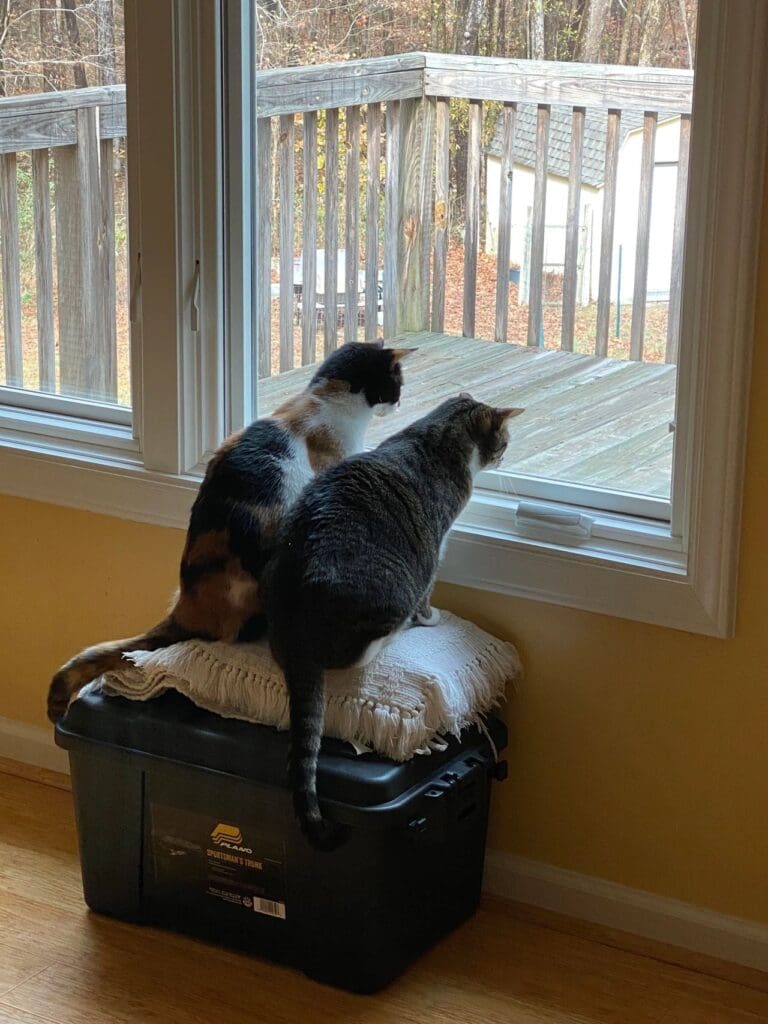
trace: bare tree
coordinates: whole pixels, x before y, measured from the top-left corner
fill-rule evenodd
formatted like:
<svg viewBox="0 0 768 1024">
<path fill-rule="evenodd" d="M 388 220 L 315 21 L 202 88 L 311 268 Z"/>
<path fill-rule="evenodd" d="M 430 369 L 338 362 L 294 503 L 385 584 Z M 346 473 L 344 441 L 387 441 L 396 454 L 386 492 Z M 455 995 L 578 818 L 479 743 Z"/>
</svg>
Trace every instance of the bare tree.
<svg viewBox="0 0 768 1024">
<path fill-rule="evenodd" d="M 664 19 L 663 5 L 662 0 L 647 0 L 641 26 L 641 31 L 638 52 L 638 64 L 649 66 L 654 64 L 659 50 L 659 41 L 661 37 Z"/>
<path fill-rule="evenodd" d="M 115 67 L 114 9 L 112 0 L 95 0 L 96 26 L 96 37 L 99 66 L 99 77 L 101 85 L 114 85 L 116 80 Z"/>
<path fill-rule="evenodd" d="M 545 31 L 544 8 L 544 0 L 529 0 L 529 55 L 533 60 L 546 60 L 545 49 Z"/>
<path fill-rule="evenodd" d="M 5 60 L 4 56 L 10 21 L 10 0 L 0 0 L 0 96 L 6 95 L 5 80 Z"/>
<path fill-rule="evenodd" d="M 38 17 L 42 61 L 43 91 L 54 91 L 60 88 L 61 83 L 57 63 L 61 49 L 61 38 L 58 21 L 56 0 L 38 0 L 39 4 Z"/>
<path fill-rule="evenodd" d="M 383 28 L 384 43 L 383 44 L 383 54 L 387 56 L 395 53 L 395 44 L 393 28 L 394 24 L 394 15 L 391 7 L 387 5 L 382 8 L 381 17 Z"/>
<path fill-rule="evenodd" d="M 87 76 L 82 58 L 82 50 L 79 23 L 76 11 L 76 0 L 60 0 L 71 52 L 75 59 L 72 64 L 73 75 L 76 88 L 84 88 L 88 86 Z"/>
<path fill-rule="evenodd" d="M 486 0 L 469 0 L 460 33 L 457 37 L 458 43 L 457 52 L 466 55 L 474 55 L 478 54 L 479 31 L 485 14 Z"/>
<path fill-rule="evenodd" d="M 430 38 L 429 43 L 430 49 L 434 52 L 440 52 L 444 49 L 445 25 L 446 20 L 444 7 L 440 0 L 430 0 Z"/>
<path fill-rule="evenodd" d="M 618 63 L 624 65 L 629 64 L 629 55 L 633 32 L 637 20 L 636 9 L 636 0 L 626 0 L 624 16 L 620 40 L 618 58 Z"/>
<path fill-rule="evenodd" d="M 688 59 L 688 64 L 689 68 L 693 68 L 693 52 L 690 28 L 688 22 L 688 13 L 686 4 L 686 0 L 678 0 L 681 19 L 685 36 Z"/>
<path fill-rule="evenodd" d="M 578 50 L 578 59 L 590 63 L 599 63 L 601 54 L 601 44 L 604 35 L 606 23 L 610 10 L 611 4 L 610 0 L 587 0 L 582 14 L 580 40 Z"/>
<path fill-rule="evenodd" d="M 457 0 L 456 17 L 455 52 L 466 55 L 474 55 L 478 53 L 480 28 L 485 12 L 486 0 Z M 455 151 L 452 155 L 453 180 L 456 184 L 455 200 L 458 208 L 463 210 L 466 194 L 466 176 L 468 145 L 468 125 L 461 121 L 454 126 Z"/>
</svg>

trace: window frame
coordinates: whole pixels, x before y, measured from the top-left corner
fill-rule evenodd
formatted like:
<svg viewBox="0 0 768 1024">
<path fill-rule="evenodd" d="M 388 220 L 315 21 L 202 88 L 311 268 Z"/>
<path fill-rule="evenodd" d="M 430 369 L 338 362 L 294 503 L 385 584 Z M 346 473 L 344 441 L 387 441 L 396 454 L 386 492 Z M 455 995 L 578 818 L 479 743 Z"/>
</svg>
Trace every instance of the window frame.
<svg viewBox="0 0 768 1024">
<path fill-rule="evenodd" d="M 249 31 L 250 5 L 246 0 L 166 0 L 152 5 L 126 0 L 130 239 L 132 276 L 134 405 L 132 426 L 0 403 L 0 491 L 163 525 L 184 527 L 205 460 L 225 431 L 242 425 L 253 394 L 254 372 L 244 340 L 250 330 L 250 251 L 252 144 L 246 129 L 254 86 L 242 40 Z M 738 552 L 768 102 L 768 71 L 762 58 L 768 36 L 768 8 L 758 0 L 724 0 L 701 5 L 688 203 L 671 524 L 626 514 L 591 511 L 591 537 L 574 537 L 552 527 L 517 529 L 514 522 L 521 500 L 480 486 L 452 533 L 440 577 L 450 582 L 716 636 L 732 635 L 735 623 Z M 572 488 L 567 502 L 554 490 L 535 501 L 538 506 L 586 508 Z"/>
</svg>

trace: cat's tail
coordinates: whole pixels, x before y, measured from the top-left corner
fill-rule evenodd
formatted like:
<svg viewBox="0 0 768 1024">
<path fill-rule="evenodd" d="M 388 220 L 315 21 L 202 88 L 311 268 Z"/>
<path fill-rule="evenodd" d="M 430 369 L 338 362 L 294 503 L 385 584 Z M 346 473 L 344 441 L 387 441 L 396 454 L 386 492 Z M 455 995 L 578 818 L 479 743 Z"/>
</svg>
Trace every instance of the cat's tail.
<svg viewBox="0 0 768 1024">
<path fill-rule="evenodd" d="M 295 656 L 288 656 L 283 665 L 290 702 L 290 730 L 289 779 L 293 794 L 294 809 L 303 833 L 312 846 L 323 851 L 334 850 L 343 840 L 342 830 L 322 817 L 317 796 L 317 768 L 324 723 L 324 686 L 323 671 L 320 667 Z"/>
<path fill-rule="evenodd" d="M 48 718 L 55 724 L 63 717 L 72 698 L 81 688 L 105 672 L 116 669 L 120 666 L 124 653 L 139 650 L 149 651 L 162 648 L 191 637 L 189 633 L 183 630 L 170 618 L 166 618 L 144 634 L 101 644 L 87 648 L 71 659 L 56 672 L 49 687 L 47 703 Z"/>
</svg>

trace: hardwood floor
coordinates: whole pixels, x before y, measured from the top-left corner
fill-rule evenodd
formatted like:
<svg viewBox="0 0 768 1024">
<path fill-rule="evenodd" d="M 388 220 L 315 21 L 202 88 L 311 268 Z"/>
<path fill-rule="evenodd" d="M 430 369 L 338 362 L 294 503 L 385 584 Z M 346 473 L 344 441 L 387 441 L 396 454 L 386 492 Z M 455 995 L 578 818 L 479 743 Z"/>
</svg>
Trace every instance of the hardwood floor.
<svg viewBox="0 0 768 1024">
<path fill-rule="evenodd" d="M 614 488 L 662 497 L 669 497 L 673 443 L 669 425 L 674 418 L 676 368 L 671 364 L 641 363 L 426 333 L 405 336 L 402 343 L 419 348 L 404 364 L 405 385 L 401 407 L 394 415 L 371 423 L 367 439 L 374 444 L 419 417 L 443 399 L 467 389 L 474 397 L 493 404 L 523 406 L 526 415 L 510 422 L 510 443 L 502 468 L 513 473 L 557 478 L 585 485 Z M 306 366 L 259 382 L 259 412 L 265 415 L 307 384 L 316 367 Z"/>
<path fill-rule="evenodd" d="M 595 939 L 558 930 L 562 922 L 497 901 L 487 901 L 479 915 L 421 959 L 403 978 L 376 997 L 357 997 L 315 984 L 294 971 L 157 930 L 127 925 L 90 914 L 82 901 L 71 798 L 65 789 L 0 773 L 0 1024 L 171 1024 L 348 1022 L 352 1024 L 628 1024 L 756 1024 L 768 1021 L 768 992 L 758 990 L 763 977 L 745 971 L 740 984 L 655 959 L 656 947 L 636 940 L 647 955 L 615 948 L 607 932 Z"/>
</svg>

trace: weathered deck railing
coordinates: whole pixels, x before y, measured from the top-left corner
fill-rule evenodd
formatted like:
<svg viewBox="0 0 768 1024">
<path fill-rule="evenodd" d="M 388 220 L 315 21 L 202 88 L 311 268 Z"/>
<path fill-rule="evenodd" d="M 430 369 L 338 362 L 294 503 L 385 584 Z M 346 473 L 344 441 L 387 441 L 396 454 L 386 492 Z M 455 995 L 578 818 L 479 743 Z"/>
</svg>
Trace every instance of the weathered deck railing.
<svg viewBox="0 0 768 1024">
<path fill-rule="evenodd" d="M 113 402 L 117 399 L 117 354 L 116 327 L 114 143 L 126 135 L 125 86 L 110 86 L 5 98 L 0 98 L 0 239 L 2 243 L 2 289 L 4 320 L 5 384 L 22 387 L 23 363 L 21 261 L 19 235 L 18 168 L 20 154 L 28 154 L 31 165 L 39 384 L 41 392 L 56 391 L 55 360 L 56 320 L 58 325 L 60 393 Z M 55 252 L 51 218 L 51 199 L 55 220 Z"/>
<path fill-rule="evenodd" d="M 256 257 L 263 282 L 271 279 L 272 145 L 277 150 L 279 222 L 280 372 L 293 366 L 295 202 L 294 137 L 296 117 L 303 120 L 301 275 L 302 364 L 314 361 L 318 311 L 323 312 L 325 353 L 337 345 L 336 295 L 340 192 L 344 192 L 345 277 L 342 300 L 345 339 L 356 337 L 358 322 L 358 260 L 365 266 L 364 337 L 376 336 L 379 265 L 383 263 L 383 326 L 385 335 L 444 327 L 449 224 L 451 98 L 469 101 L 464 225 L 463 334 L 475 336 L 478 254 L 480 231 L 481 134 L 483 102 L 500 102 L 503 131 L 494 338 L 502 342 L 508 339 L 510 230 L 515 122 L 519 104 L 534 104 L 537 109 L 527 344 L 539 346 L 543 322 L 544 252 L 551 105 L 571 107 L 572 119 L 560 348 L 573 351 L 576 317 L 579 214 L 586 109 L 603 110 L 607 120 L 595 355 L 608 354 L 618 159 L 622 110 L 643 112 L 643 142 L 632 315 L 630 359 L 642 360 L 656 125 L 659 113 L 682 115 L 666 350 L 667 361 L 674 361 L 679 323 L 681 267 L 693 75 L 689 72 L 648 68 L 538 62 L 415 53 L 395 57 L 263 72 L 256 77 L 259 163 L 259 232 Z M 271 293 L 264 287 L 257 296 L 257 337 L 271 339 Z M 321 223 L 318 196 L 323 196 L 324 295 L 317 297 L 315 261 Z M 323 181 L 318 180 L 318 118 L 324 117 Z M 342 123 L 347 170 L 343 183 L 339 173 L 339 127 Z M 260 375 L 270 374 L 270 346 L 261 341 Z M 361 256 L 361 189 L 365 189 L 364 243 Z M 360 125 L 365 124 L 365 148 L 360 147 Z M 382 160 L 385 203 L 381 216 Z"/>
</svg>

